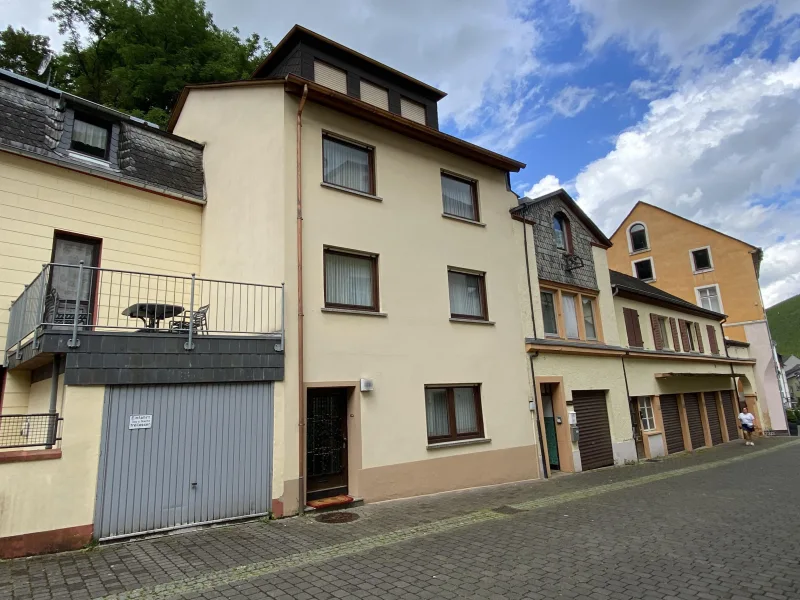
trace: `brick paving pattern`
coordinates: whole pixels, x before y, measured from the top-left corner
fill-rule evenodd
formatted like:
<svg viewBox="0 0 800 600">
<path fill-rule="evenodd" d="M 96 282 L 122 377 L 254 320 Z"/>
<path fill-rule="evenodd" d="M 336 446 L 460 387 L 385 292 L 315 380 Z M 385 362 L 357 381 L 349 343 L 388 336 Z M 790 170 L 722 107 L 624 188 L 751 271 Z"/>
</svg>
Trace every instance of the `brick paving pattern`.
<svg viewBox="0 0 800 600">
<path fill-rule="evenodd" d="M 800 445 L 786 438 L 770 438 L 749 449 L 737 442 L 668 460 L 537 481 L 365 506 L 352 510 L 361 518 L 348 524 L 325 524 L 306 518 L 220 527 L 57 555 L 0 562 L 0 598 L 13 600 L 110 598 L 277 598 L 303 600 L 335 598 L 476 598 L 705 599 L 800 598 L 800 521 L 795 515 L 800 503 Z M 749 536 L 741 532 L 742 519 L 749 525 Z"/>
</svg>

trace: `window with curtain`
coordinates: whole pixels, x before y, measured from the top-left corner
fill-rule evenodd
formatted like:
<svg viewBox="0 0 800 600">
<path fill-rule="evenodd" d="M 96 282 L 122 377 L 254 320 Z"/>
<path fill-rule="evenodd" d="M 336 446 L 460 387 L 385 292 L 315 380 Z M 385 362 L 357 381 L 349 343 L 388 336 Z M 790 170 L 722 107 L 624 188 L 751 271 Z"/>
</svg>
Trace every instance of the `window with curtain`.
<svg viewBox="0 0 800 600">
<path fill-rule="evenodd" d="M 544 331 L 546 335 L 558 336 L 558 328 L 556 315 L 555 296 L 554 292 L 542 291 L 540 295 L 544 322 Z"/>
<path fill-rule="evenodd" d="M 448 215 L 456 216 L 478 222 L 479 218 L 477 202 L 476 185 L 474 181 L 460 178 L 443 173 L 441 176 L 443 207 L 443 212 Z"/>
<path fill-rule="evenodd" d="M 481 411 L 479 386 L 432 386 L 426 388 L 426 411 L 428 442 L 434 443 L 484 437 Z"/>
<path fill-rule="evenodd" d="M 325 303 L 326 307 L 374 311 L 378 311 L 377 256 L 364 255 L 326 249 L 324 253 Z"/>
<path fill-rule="evenodd" d="M 487 320 L 488 318 L 485 295 L 485 276 L 481 274 L 470 273 L 453 270 L 448 270 L 448 278 L 451 318 L 462 318 L 480 320 Z"/>
<path fill-rule="evenodd" d="M 656 429 L 654 414 L 650 395 L 649 396 L 639 397 L 638 402 L 639 412 L 643 431 L 652 431 Z"/>
<path fill-rule="evenodd" d="M 629 231 L 632 252 L 644 250 L 648 248 L 648 243 L 646 229 L 644 225 L 640 223 L 632 225 Z"/>
<path fill-rule="evenodd" d="M 668 327 L 667 322 L 667 318 L 658 316 L 657 319 L 657 325 L 659 333 L 661 340 L 662 349 L 671 350 L 672 346 L 671 332 Z"/>
<path fill-rule="evenodd" d="M 594 301 L 592 297 L 582 296 L 582 304 L 584 327 L 586 338 L 590 340 L 597 340 L 597 335 L 594 312 Z"/>
<path fill-rule="evenodd" d="M 563 217 L 557 214 L 553 219 L 553 225 L 556 247 L 561 250 L 567 250 L 567 238 L 566 223 Z"/>
<path fill-rule="evenodd" d="M 373 149 L 369 147 L 346 142 L 326 134 L 323 134 L 323 182 L 369 194 L 375 194 Z"/>
<path fill-rule="evenodd" d="M 94 124 L 84 121 L 76 117 L 74 121 L 70 149 L 85 154 L 106 160 L 108 153 L 109 128 Z"/>
<path fill-rule="evenodd" d="M 577 310 L 576 296 L 571 294 L 562 294 L 562 307 L 567 338 L 578 339 L 580 338 L 579 334 Z"/>
</svg>

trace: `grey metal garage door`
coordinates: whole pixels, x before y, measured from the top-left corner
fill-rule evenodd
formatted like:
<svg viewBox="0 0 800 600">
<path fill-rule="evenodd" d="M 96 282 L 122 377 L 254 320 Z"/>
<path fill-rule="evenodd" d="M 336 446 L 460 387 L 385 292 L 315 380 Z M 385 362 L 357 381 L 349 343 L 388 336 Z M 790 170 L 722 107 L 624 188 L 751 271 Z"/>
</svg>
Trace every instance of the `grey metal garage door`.
<svg viewBox="0 0 800 600">
<path fill-rule="evenodd" d="M 269 513 L 271 502 L 273 383 L 249 383 L 245 384 L 197 384 L 150 386 L 114 386 L 107 388 L 104 408 L 94 536 L 103 539 Z"/>
<path fill-rule="evenodd" d="M 694 393 L 687 393 L 683 395 L 686 415 L 689 428 L 690 438 L 693 449 L 698 449 L 706 446 L 705 437 L 700 408 L 698 394 Z"/>
<path fill-rule="evenodd" d="M 724 442 L 715 392 L 705 392 L 704 397 L 705 405 L 711 438 L 712 440 L 712 445 L 717 445 Z"/>
<path fill-rule="evenodd" d="M 605 391 L 572 391 L 573 404 L 579 429 L 579 452 L 583 471 L 613 465 L 614 461 Z"/>
<path fill-rule="evenodd" d="M 685 447 L 682 429 L 678 400 L 675 395 L 660 395 L 660 403 L 667 445 L 668 454 L 671 454 L 684 451 Z"/>
</svg>

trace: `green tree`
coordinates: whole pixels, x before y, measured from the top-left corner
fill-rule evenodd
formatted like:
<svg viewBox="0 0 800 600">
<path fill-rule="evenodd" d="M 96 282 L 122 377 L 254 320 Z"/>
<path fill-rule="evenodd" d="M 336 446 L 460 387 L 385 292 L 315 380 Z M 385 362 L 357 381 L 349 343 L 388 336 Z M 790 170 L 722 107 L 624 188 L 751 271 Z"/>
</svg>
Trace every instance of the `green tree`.
<svg viewBox="0 0 800 600">
<path fill-rule="evenodd" d="M 53 5 L 54 13 L 51 19 L 58 24 L 60 33 L 68 38 L 59 62 L 67 90 L 75 94 L 144 118 L 163 126 L 180 91 L 186 84 L 247 78 L 255 67 L 272 48 L 271 44 L 254 33 L 242 40 L 237 28 L 223 30 L 215 25 L 202 0 L 56 0 Z"/>
<path fill-rule="evenodd" d="M 24 27 L 16 31 L 10 24 L 4 31 L 0 31 L 0 67 L 34 79 L 40 79 L 37 73 L 39 67 L 45 55 L 50 54 L 49 37 L 30 33 Z"/>
</svg>

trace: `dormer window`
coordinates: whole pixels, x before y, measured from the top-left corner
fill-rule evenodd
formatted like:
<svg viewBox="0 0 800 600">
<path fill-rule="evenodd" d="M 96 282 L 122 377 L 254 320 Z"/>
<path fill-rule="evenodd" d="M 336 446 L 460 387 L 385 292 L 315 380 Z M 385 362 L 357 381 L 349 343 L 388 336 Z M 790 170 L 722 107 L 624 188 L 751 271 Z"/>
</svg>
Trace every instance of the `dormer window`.
<svg viewBox="0 0 800 600">
<path fill-rule="evenodd" d="M 343 94 L 347 94 L 346 72 L 319 60 L 314 60 L 314 81 L 320 84 L 339 92 Z"/>
<path fill-rule="evenodd" d="M 646 228 L 644 224 L 640 223 L 634 223 L 629 229 L 629 237 L 631 252 L 637 252 L 649 249 L 649 245 L 648 241 Z"/>
<path fill-rule="evenodd" d="M 108 159 L 109 144 L 110 138 L 110 131 L 108 126 L 89 122 L 78 117 L 75 117 L 70 147 L 70 150 L 104 160 Z"/>
<path fill-rule="evenodd" d="M 400 107 L 401 109 L 401 116 L 423 125 L 427 125 L 425 106 L 419 103 L 404 97 L 401 97 Z"/>
<path fill-rule="evenodd" d="M 572 243 L 569 222 L 563 213 L 556 213 L 553 218 L 553 229 L 556 248 L 565 252 L 570 253 L 572 252 Z"/>
</svg>

